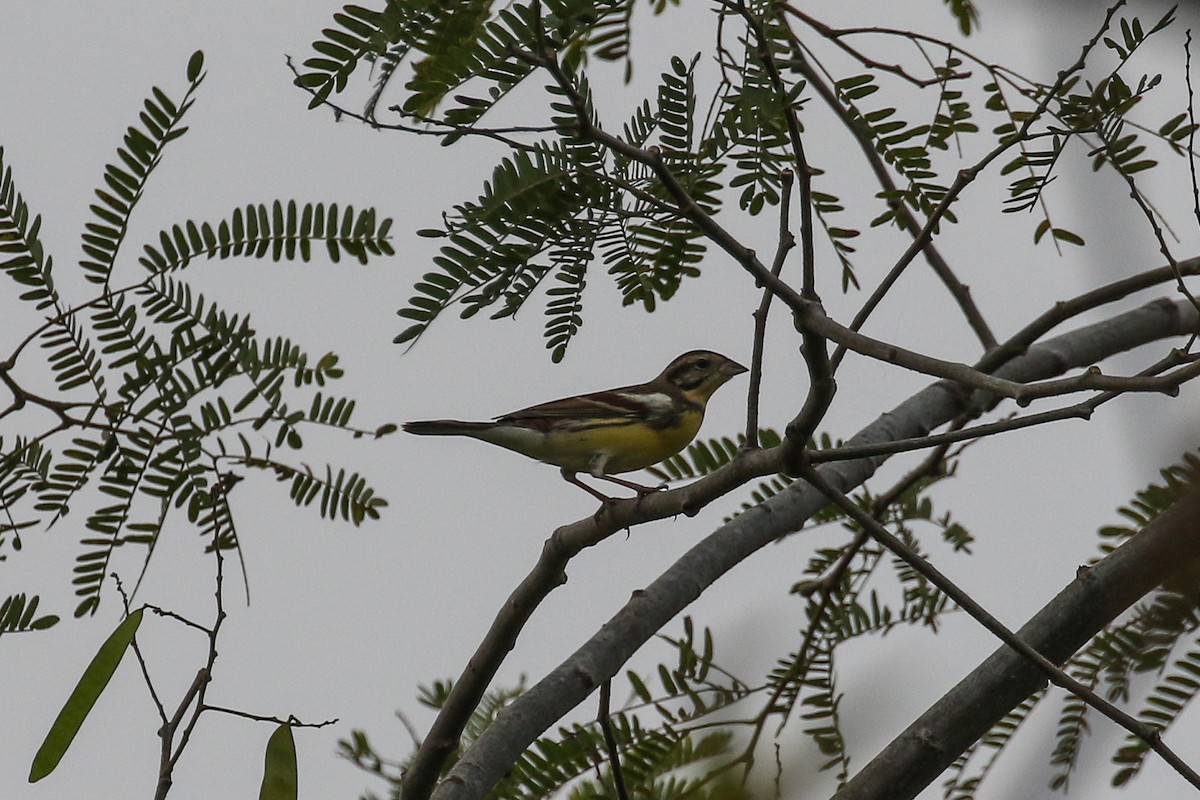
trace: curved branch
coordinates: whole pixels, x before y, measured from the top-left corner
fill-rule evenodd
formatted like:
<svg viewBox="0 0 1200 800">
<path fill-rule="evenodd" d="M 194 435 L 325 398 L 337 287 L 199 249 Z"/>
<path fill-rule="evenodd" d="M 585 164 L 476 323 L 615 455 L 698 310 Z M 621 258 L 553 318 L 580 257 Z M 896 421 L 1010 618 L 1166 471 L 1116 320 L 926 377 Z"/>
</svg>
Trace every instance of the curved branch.
<svg viewBox="0 0 1200 800">
<path fill-rule="evenodd" d="M 429 796 L 445 762 L 458 746 L 461 734 L 495 674 L 535 610 L 548 595 L 566 581 L 565 568 L 569 561 L 583 550 L 600 542 L 616 532 L 644 522 L 683 514 L 692 516 L 709 503 L 754 478 L 777 472 L 781 469 L 781 452 L 777 449 L 747 451 L 726 468 L 678 489 L 634 499 L 614 501 L 603 506 L 598 514 L 559 528 L 546 541 L 537 563 L 507 599 L 452 689 L 407 771 L 402 786 L 402 800 L 417 800 Z"/>
<path fill-rule="evenodd" d="M 1179 275 L 1189 275 L 1200 274 L 1200 258 L 1191 258 L 1175 264 L 1148 270 L 1091 290 L 1066 301 L 1059 302 L 1023 328 L 994 350 L 989 352 L 974 366 L 984 371 L 990 371 L 1010 358 L 1023 352 L 1032 344 L 1058 325 L 1075 316 L 1125 298 L 1134 293 L 1175 279 Z"/>
</svg>

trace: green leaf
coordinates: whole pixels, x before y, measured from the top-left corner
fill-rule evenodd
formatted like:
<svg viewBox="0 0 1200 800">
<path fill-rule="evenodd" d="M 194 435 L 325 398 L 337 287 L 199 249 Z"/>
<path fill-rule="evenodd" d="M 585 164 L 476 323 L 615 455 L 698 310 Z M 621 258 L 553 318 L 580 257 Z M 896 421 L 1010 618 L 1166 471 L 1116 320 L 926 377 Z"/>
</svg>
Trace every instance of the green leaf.
<svg viewBox="0 0 1200 800">
<path fill-rule="evenodd" d="M 0 635 L 6 633 L 48 629 L 59 622 L 59 617 L 53 614 L 37 616 L 37 610 L 41 599 L 36 595 L 27 599 L 24 593 L 11 595 L 0 602 Z"/>
<path fill-rule="evenodd" d="M 1054 238 L 1059 241 L 1079 246 L 1085 245 L 1083 238 L 1068 230 L 1060 228 L 1054 228 L 1052 232 Z"/>
<path fill-rule="evenodd" d="M 296 800 L 298 791 L 298 780 L 296 751 L 291 726 L 287 724 L 281 724 L 272 734 L 268 741 L 265 753 L 264 773 L 258 800 Z"/>
<path fill-rule="evenodd" d="M 33 760 L 28 782 L 36 782 L 50 774 L 57 766 L 98 698 L 108 684 L 137 630 L 144 613 L 140 608 L 124 619 L 102 645 L 84 672 L 74 690 L 62 708 Z"/>
<path fill-rule="evenodd" d="M 187 80 L 193 83 L 197 81 L 203 68 L 204 58 L 203 51 L 197 50 L 191 56 L 188 63 L 186 72 Z"/>
<path fill-rule="evenodd" d="M 1045 233 L 1050 232 L 1052 223 L 1049 219 L 1043 219 L 1036 228 L 1034 235 L 1034 243 L 1039 243 Z"/>
<path fill-rule="evenodd" d="M 4 150 L 0 146 L 0 269 L 22 286 L 33 288 L 20 297 L 24 300 L 33 301 L 38 310 L 54 305 L 57 297 L 52 276 L 52 259 L 46 254 L 38 236 L 41 223 L 40 215 L 32 214 L 15 185 L 11 170 L 5 163 Z"/>
<path fill-rule="evenodd" d="M 158 234 L 159 246 L 145 245 L 139 263 L 151 273 L 162 273 L 184 268 L 195 258 L 211 259 L 235 256 L 310 261 L 313 244 L 324 241 L 334 262 L 338 261 L 343 250 L 362 263 L 367 263 L 369 256 L 391 255 L 394 251 L 389 240 L 390 219 L 377 220 L 373 208 L 356 213 L 351 207 L 340 210 L 336 204 L 283 202 L 275 199 L 269 208 L 266 204 L 252 204 L 234 209 L 228 217 L 215 223 L 187 221 L 183 227 L 177 225 Z"/>
</svg>

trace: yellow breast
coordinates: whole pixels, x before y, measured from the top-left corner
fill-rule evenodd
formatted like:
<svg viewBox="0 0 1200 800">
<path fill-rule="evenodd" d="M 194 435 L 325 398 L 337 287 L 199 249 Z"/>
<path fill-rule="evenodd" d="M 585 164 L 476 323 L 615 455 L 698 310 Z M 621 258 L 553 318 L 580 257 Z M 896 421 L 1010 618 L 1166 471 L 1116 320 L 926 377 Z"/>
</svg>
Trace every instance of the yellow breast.
<svg viewBox="0 0 1200 800">
<path fill-rule="evenodd" d="M 587 472 L 602 458 L 604 474 L 614 474 L 632 471 L 653 465 L 681 451 L 696 436 L 704 415 L 699 411 L 690 409 L 677 416 L 676 424 L 656 429 L 644 421 L 622 420 L 610 420 L 605 423 L 549 432 L 539 453 L 528 453 L 543 461 L 575 472 Z"/>
</svg>

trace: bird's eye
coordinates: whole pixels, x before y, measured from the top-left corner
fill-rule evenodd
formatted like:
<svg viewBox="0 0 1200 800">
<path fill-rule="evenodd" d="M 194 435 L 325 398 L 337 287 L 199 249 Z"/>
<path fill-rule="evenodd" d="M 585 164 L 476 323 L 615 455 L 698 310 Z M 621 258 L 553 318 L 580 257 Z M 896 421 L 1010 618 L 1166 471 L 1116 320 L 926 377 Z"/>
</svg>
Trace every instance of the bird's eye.
<svg viewBox="0 0 1200 800">
<path fill-rule="evenodd" d="M 710 359 L 706 357 L 702 357 L 697 359 L 695 363 L 696 366 L 701 369 L 708 369 L 712 363 Z"/>
</svg>

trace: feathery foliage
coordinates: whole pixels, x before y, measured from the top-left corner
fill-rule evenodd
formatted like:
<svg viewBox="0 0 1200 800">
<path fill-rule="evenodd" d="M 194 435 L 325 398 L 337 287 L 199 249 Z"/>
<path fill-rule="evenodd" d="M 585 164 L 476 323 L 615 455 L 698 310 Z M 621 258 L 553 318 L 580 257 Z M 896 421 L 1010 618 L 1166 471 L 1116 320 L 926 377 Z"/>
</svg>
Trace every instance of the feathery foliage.
<svg viewBox="0 0 1200 800">
<path fill-rule="evenodd" d="M 65 298 L 53 279 L 53 263 L 38 237 L 41 223 L 18 192 L 12 169 L 0 159 L 0 269 L 22 287 L 21 299 L 47 318 L 0 360 L 0 374 L 12 398 L 1 416 L 17 415 L 27 408 L 51 412 L 54 424 L 39 426 L 33 415 L 21 435 L 0 440 L 0 559 L 15 567 L 24 536 L 53 527 L 74 512 L 81 532 L 72 579 L 78 616 L 95 612 L 119 550 L 140 550 L 143 573 L 163 533 L 176 525 L 198 532 L 206 548 L 237 549 L 235 502 L 237 482 L 259 470 L 288 483 L 291 500 L 301 507 L 316 503 L 322 515 L 358 523 L 377 518 L 384 503 L 362 476 L 329 465 L 317 470 L 290 457 L 303 446 L 302 431 L 316 424 L 355 433 L 353 400 L 305 390 L 340 378 L 337 355 L 312 356 L 298 342 L 260 334 L 246 314 L 228 311 L 189 286 L 181 272 L 199 260 L 245 257 L 311 261 L 315 244 L 334 263 L 345 254 L 361 264 L 391 253 L 390 221 L 372 211 L 331 204 L 275 201 L 238 208 L 215 223 L 182 220 L 143 245 L 139 262 L 146 272 L 125 282 L 122 256 L 129 223 L 155 170 L 186 130 L 185 119 L 205 78 L 203 57 L 198 51 L 188 62 L 182 100 L 154 87 L 103 174 L 83 237 L 82 274 L 98 291 L 82 300 Z M 10 596 L 0 617 L 6 631 L 47 628 L 57 617 L 37 614 L 38 598 Z M 52 391 L 34 389 L 14 369 L 33 358 L 35 341 L 51 371 Z"/>
<path fill-rule="evenodd" d="M 474 0 L 390 4 L 376 11 L 352 4 L 341 9 L 296 76 L 318 106 L 348 91 L 350 78 L 361 61 L 380 68 L 366 111 L 371 120 L 397 74 L 407 77 L 393 111 L 454 144 L 465 137 L 489 136 L 510 146 L 477 200 L 457 205 L 442 226 L 422 233 L 446 240 L 431 272 L 422 276 L 399 316 L 408 322 L 395 341 L 412 344 L 447 308 L 457 305 L 464 319 L 494 305 L 493 317 L 513 317 L 550 274 L 554 277 L 545 291 L 546 346 L 558 362 L 581 325 L 587 267 L 599 256 L 627 303 L 652 311 L 698 273 L 706 241 L 645 160 L 631 159 L 622 148 L 598 147 L 589 130 L 605 128 L 586 81 L 587 56 L 625 62 L 628 74 L 633 0 L 595 4 L 568 0 L 517 2 L 499 8 Z M 935 93 L 927 120 L 910 123 L 878 96 L 897 73 L 864 58 L 862 70 L 835 76 L 827 97 L 864 147 L 876 152 L 898 181 L 876 194 L 881 206 L 869 225 L 910 228 L 913 222 L 934 216 L 933 231 L 956 221 L 941 155 L 981 132 L 967 87 L 974 67 L 985 66 L 986 109 L 1003 117 L 991 135 L 1019 139 L 1019 154 L 1007 161 L 1001 173 L 1014 175 L 1006 211 L 1041 209 L 1033 238 L 1080 245 L 1079 235 L 1052 222 L 1044 194 L 1065 147 L 1078 138 L 1091 151 L 1094 169 L 1112 168 L 1129 177 L 1154 165 L 1126 120 L 1159 81 L 1151 78 L 1129 86 L 1119 73 L 1145 41 L 1172 23 L 1169 13 L 1146 31 L 1136 19 L 1121 21 L 1121 36 L 1104 40 L 1118 60 L 1105 77 L 1082 93 L 1074 76 L 1059 86 L 1036 85 L 983 62 L 954 45 L 918 85 Z M 771 3 L 751 2 L 717 11 L 729 29 L 753 17 L 754 30 L 717 50 L 723 80 L 715 87 L 697 80 L 697 61 L 672 57 L 653 98 L 639 104 L 619 137 L 631 147 L 654 152 L 690 201 L 711 216 L 733 192 L 740 208 L 754 216 L 779 203 L 782 174 L 795 168 L 788 116 L 800 130 L 813 93 L 805 76 L 789 80 L 779 65 L 795 65 L 796 24 Z M 845 210 L 837 195 L 822 190 L 813 195 L 813 209 L 842 268 L 842 291 L 858 286 L 851 242 L 862 230 L 833 218 Z M 482 123 L 543 72 L 549 105 L 543 126 L 487 129 Z M 1180 154 L 1194 127 L 1176 114 L 1153 133 Z M 971 3 L 947 3 L 962 32 L 972 31 L 979 20 Z M 654 14 L 664 13 L 669 3 L 652 3 Z"/>
</svg>

